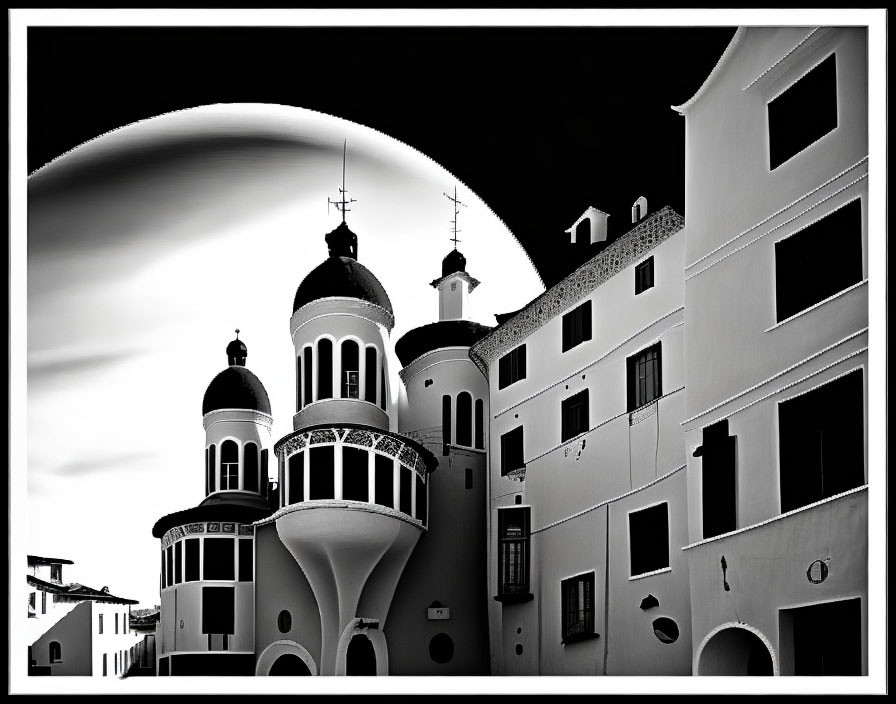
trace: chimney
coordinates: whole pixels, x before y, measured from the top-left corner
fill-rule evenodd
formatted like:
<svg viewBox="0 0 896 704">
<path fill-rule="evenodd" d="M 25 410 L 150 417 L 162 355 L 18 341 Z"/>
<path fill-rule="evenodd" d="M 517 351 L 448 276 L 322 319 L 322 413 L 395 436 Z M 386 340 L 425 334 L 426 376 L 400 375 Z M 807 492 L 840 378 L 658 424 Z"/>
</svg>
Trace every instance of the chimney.
<svg viewBox="0 0 896 704">
<path fill-rule="evenodd" d="M 588 207 L 572 226 L 565 231 L 570 234 L 570 243 L 576 245 L 586 245 L 607 241 L 607 220 L 609 215 L 593 207 Z"/>
<path fill-rule="evenodd" d="M 647 201 L 645 197 L 641 195 L 632 206 L 632 224 L 636 223 L 645 217 L 647 213 Z"/>
</svg>

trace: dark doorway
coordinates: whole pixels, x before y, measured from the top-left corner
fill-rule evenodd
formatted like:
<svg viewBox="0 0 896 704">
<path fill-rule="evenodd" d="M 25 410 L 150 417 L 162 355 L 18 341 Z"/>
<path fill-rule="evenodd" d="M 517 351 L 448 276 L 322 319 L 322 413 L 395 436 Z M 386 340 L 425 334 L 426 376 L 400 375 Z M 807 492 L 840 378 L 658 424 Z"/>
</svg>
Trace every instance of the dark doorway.
<svg viewBox="0 0 896 704">
<path fill-rule="evenodd" d="M 353 676 L 374 676 L 377 674 L 376 669 L 376 655 L 372 644 L 368 637 L 364 635 L 358 634 L 352 637 L 348 647 L 346 659 L 346 675 Z"/>
<path fill-rule="evenodd" d="M 277 659 L 272 666 L 269 672 L 269 676 L 310 676 L 311 672 L 303 660 L 294 654 L 284 654 Z"/>
</svg>

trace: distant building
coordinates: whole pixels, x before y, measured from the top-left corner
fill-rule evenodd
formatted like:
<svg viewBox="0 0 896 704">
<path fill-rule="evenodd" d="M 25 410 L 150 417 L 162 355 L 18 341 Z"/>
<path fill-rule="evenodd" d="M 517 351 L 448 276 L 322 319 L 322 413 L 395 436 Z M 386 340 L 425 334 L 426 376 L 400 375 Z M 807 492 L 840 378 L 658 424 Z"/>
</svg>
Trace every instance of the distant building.
<svg viewBox="0 0 896 704">
<path fill-rule="evenodd" d="M 137 637 L 129 629 L 129 607 L 138 602 L 110 594 L 107 587 L 98 590 L 76 583 L 64 583 L 62 575 L 62 565 L 73 565 L 70 560 L 29 555 L 27 581 L 30 589 L 28 607 L 28 647 L 29 675 L 42 675 L 124 676 L 130 663 L 130 651 Z"/>
</svg>

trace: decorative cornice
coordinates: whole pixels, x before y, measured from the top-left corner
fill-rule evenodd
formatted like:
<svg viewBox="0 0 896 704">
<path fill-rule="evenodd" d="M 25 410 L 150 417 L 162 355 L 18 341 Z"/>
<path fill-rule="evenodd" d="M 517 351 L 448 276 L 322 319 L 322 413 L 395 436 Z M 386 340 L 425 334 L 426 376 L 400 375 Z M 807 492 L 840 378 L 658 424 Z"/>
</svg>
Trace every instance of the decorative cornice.
<svg viewBox="0 0 896 704">
<path fill-rule="evenodd" d="M 293 313 L 290 320 L 290 333 L 293 337 L 297 330 L 303 325 L 313 319 L 329 315 L 353 315 L 367 319 L 384 327 L 390 333 L 394 325 L 394 315 L 384 308 L 373 303 L 356 298 L 346 297 L 328 297 L 321 298 L 304 305 Z"/>
<path fill-rule="evenodd" d="M 166 532 L 161 540 L 161 547 L 164 549 L 181 539 L 196 534 L 206 534 L 240 536 L 253 536 L 253 529 L 251 524 L 242 524 L 234 522 L 225 522 L 215 521 L 213 522 L 196 522 L 173 527 Z"/>
<path fill-rule="evenodd" d="M 374 449 L 398 461 L 424 478 L 427 471 L 426 462 L 418 450 L 409 443 L 414 442 L 411 438 L 404 439 L 397 435 L 373 429 L 353 427 L 331 427 L 300 431 L 287 436 L 279 441 L 274 448 L 279 460 L 284 460 L 293 454 L 312 446 L 341 444 L 352 445 L 367 449 Z"/>
<path fill-rule="evenodd" d="M 628 232 L 605 248 L 594 257 L 535 299 L 513 317 L 471 347 L 470 357 L 487 378 L 489 364 L 510 349 L 520 344 L 533 332 L 574 304 L 584 298 L 600 285 L 636 261 L 649 251 L 684 227 L 684 218 L 667 205 L 651 216 L 643 220 Z"/>
<path fill-rule="evenodd" d="M 469 291 L 472 292 L 481 282 L 465 272 L 461 271 L 458 272 L 454 272 L 434 280 L 429 284 L 435 288 L 439 288 L 440 284 L 450 278 L 459 278 L 468 282 L 470 286 Z"/>
<path fill-rule="evenodd" d="M 203 427 L 206 431 L 214 424 L 220 422 L 252 422 L 260 424 L 264 426 L 269 430 L 271 429 L 273 422 L 272 416 L 256 410 L 234 408 L 230 409 L 225 408 L 211 411 L 203 416 Z"/>
</svg>

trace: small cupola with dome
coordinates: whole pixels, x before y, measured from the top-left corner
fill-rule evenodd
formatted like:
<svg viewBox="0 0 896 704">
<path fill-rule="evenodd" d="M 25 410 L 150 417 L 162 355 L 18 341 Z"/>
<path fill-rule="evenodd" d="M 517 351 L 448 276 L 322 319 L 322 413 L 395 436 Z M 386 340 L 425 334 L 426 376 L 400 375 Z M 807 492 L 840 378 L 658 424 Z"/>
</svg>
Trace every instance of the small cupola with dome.
<svg viewBox="0 0 896 704">
<path fill-rule="evenodd" d="M 445 194 L 454 205 L 454 217 L 452 221 L 452 236 L 451 240 L 454 244 L 454 249 L 445 256 L 442 262 L 441 277 L 431 282 L 432 286 L 439 291 L 439 321 L 469 319 L 469 312 L 467 308 L 467 299 L 469 294 L 481 283 L 466 272 L 466 258 L 457 248 L 458 239 L 457 235 L 460 231 L 457 227 L 457 217 L 459 213 L 459 206 L 465 205 L 457 199 L 456 187 L 453 197 Z"/>
</svg>

